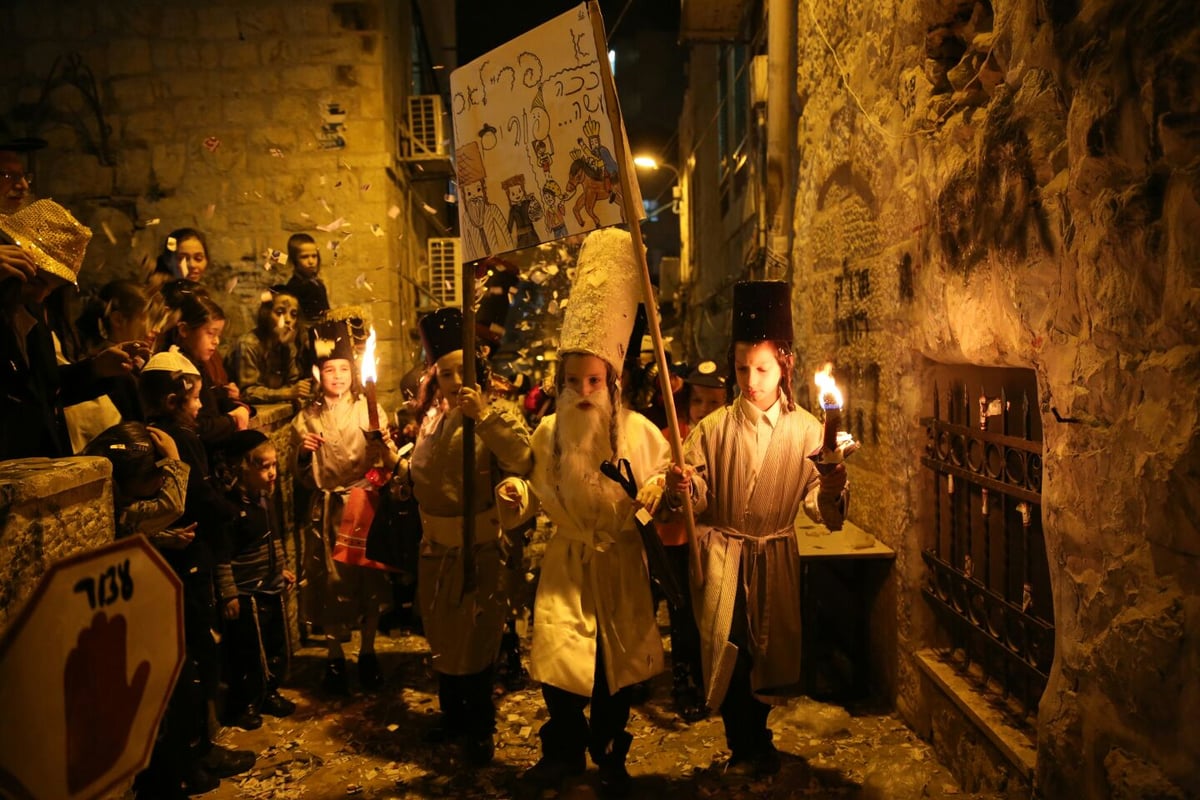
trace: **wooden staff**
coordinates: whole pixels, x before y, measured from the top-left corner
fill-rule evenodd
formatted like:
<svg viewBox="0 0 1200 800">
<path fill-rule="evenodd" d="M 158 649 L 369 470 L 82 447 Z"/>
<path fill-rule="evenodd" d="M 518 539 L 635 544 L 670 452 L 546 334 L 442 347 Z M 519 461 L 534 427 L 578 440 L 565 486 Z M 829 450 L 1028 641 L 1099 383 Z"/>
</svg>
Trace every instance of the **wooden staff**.
<svg viewBox="0 0 1200 800">
<path fill-rule="evenodd" d="M 474 436 L 475 420 L 462 414 L 463 467 L 463 502 L 462 553 L 463 579 L 460 601 L 477 588 L 477 571 L 474 551 L 475 531 L 474 493 L 475 489 L 475 455 Z M 462 264 L 461 284 L 463 327 L 463 386 L 473 387 L 477 381 L 475 365 L 475 313 L 474 304 L 475 264 L 471 262 Z"/>
<path fill-rule="evenodd" d="M 623 212 L 631 234 L 634 255 L 641 267 L 642 284 L 649 329 L 653 340 L 655 361 L 658 365 L 660 384 L 668 425 L 668 438 L 674 462 L 682 467 L 684 462 L 682 443 L 670 382 L 670 366 L 667 361 L 654 294 L 638 217 L 639 209 L 632 201 L 633 193 L 629 167 L 631 163 L 624 134 L 615 87 L 609 69 L 600 69 L 606 108 L 612 129 L 621 186 Z M 684 493 L 683 498 L 683 513 L 687 531 L 692 583 L 694 587 L 702 587 L 704 580 L 690 494 Z M 597 0 L 589 0 L 589 15 L 592 22 L 598 57 L 602 59 L 607 51 L 602 18 Z"/>
</svg>

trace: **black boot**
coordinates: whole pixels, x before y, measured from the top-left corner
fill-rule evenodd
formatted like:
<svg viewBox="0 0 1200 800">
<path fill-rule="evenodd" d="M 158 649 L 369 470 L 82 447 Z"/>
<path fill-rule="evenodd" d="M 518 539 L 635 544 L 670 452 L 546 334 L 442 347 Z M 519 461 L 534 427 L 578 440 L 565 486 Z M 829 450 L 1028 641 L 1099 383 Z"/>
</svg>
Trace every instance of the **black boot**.
<svg viewBox="0 0 1200 800">
<path fill-rule="evenodd" d="M 502 657 L 499 667 L 499 671 L 502 684 L 507 692 L 517 691 L 525 685 L 527 674 L 521 662 L 520 642 L 517 633 L 511 628 L 502 635 L 500 647 Z"/>
<path fill-rule="evenodd" d="M 599 770 L 599 794 L 605 798 L 626 798 L 632 793 L 632 780 L 625 766 L 626 758 L 632 742 L 632 735 L 622 730 L 601 754 L 592 753 Z"/>
<path fill-rule="evenodd" d="M 693 680 L 692 671 L 687 663 L 682 661 L 674 661 L 672 665 L 672 696 L 674 709 L 680 718 L 689 723 L 698 721 L 707 717 L 707 711 L 700 699 L 700 694 L 696 684 Z"/>
</svg>

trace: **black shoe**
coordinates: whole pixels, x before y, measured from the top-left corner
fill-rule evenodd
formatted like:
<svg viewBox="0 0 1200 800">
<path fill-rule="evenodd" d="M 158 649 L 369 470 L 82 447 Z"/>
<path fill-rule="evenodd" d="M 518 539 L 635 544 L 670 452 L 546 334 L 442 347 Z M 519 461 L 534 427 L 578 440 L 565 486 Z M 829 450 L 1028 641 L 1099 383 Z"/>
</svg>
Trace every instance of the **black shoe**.
<svg viewBox="0 0 1200 800">
<path fill-rule="evenodd" d="M 559 789 L 568 777 L 579 775 L 585 771 L 586 765 L 582 752 L 577 759 L 563 760 L 544 756 L 533 766 L 522 774 L 521 782 L 526 785 L 543 791 L 549 789 Z"/>
<path fill-rule="evenodd" d="M 383 677 L 377 655 L 373 652 L 359 653 L 358 660 L 358 669 L 360 684 L 364 690 L 373 690 L 379 688 L 383 682 Z"/>
<path fill-rule="evenodd" d="M 323 691 L 329 694 L 345 696 L 349 694 L 349 687 L 346 660 L 342 658 L 327 659 L 322 685 Z"/>
<path fill-rule="evenodd" d="M 463 738 L 466 734 L 461 725 L 447 722 L 444 716 L 424 733 L 422 737 L 425 742 L 431 744 L 444 744 Z"/>
<path fill-rule="evenodd" d="M 600 764 L 599 769 L 599 793 L 602 798 L 625 798 L 631 795 L 632 789 L 632 781 L 623 760 Z"/>
<path fill-rule="evenodd" d="M 759 779 L 773 775 L 779 772 L 781 765 L 779 754 L 774 745 L 768 744 L 765 748 L 745 754 L 734 754 L 726 765 L 724 775 L 733 778 Z"/>
<path fill-rule="evenodd" d="M 200 760 L 201 769 L 219 778 L 228 778 L 248 771 L 255 765 L 256 757 L 252 751 L 227 748 L 214 744 L 208 752 Z"/>
<path fill-rule="evenodd" d="M 182 785 L 179 789 L 183 796 L 203 794 L 215 789 L 220 785 L 220 780 L 216 775 L 197 765 L 190 769 L 182 781 Z M 144 795 L 148 798 L 152 796 L 157 800 L 161 797 L 178 797 L 173 791 L 163 795 Z"/>
<path fill-rule="evenodd" d="M 259 709 L 261 713 L 270 715 L 276 717 L 287 717 L 296 711 L 296 704 L 280 695 L 277 691 L 273 691 L 265 697 Z"/>
<path fill-rule="evenodd" d="M 494 736 L 490 734 L 472 736 L 467 739 L 464 745 L 464 755 L 468 764 L 477 767 L 482 767 L 491 763 L 494 757 Z"/>
<path fill-rule="evenodd" d="M 257 709 L 253 704 L 242 707 L 240 711 L 229 718 L 226 724 L 249 731 L 261 728 L 263 724 L 263 720 Z"/>
</svg>

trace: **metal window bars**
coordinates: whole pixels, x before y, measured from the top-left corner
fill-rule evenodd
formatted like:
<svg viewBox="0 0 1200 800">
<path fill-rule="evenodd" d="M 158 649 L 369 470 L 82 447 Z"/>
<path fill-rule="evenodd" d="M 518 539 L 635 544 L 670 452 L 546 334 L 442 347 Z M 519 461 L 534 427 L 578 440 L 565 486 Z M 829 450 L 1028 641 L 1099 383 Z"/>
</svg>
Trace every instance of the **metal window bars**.
<svg viewBox="0 0 1200 800">
<path fill-rule="evenodd" d="M 1014 723 L 1029 729 L 1047 682 L 1053 657 L 1054 625 L 1049 573 L 1041 524 L 1042 447 L 1039 422 L 1030 407 L 1030 394 L 1036 395 L 1036 379 L 1028 369 L 971 369 L 972 376 L 981 375 L 977 397 L 962 377 L 950 377 L 944 418 L 938 383 L 934 383 L 933 416 L 922 420 L 928 434 L 922 463 L 930 472 L 933 533 L 922 552 L 928 571 L 923 592 L 940 623 L 936 652 L 970 678 Z"/>
</svg>

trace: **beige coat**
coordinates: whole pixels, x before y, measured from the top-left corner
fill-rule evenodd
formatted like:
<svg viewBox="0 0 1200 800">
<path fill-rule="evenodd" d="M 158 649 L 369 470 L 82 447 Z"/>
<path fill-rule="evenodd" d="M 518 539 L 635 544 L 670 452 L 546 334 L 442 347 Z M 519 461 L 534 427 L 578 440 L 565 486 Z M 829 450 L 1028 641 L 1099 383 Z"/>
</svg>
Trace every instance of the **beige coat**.
<svg viewBox="0 0 1200 800">
<path fill-rule="evenodd" d="M 498 651 L 508 604 L 501 587 L 500 523 L 494 506 L 493 487 L 499 473 L 526 475 L 532 463 L 528 430 L 518 416 L 494 409 L 475 426 L 474 442 L 476 471 L 474 485 L 476 591 L 462 596 L 463 420 L 460 409 L 437 413 L 423 421 L 410 465 L 414 493 L 421 511 L 423 530 L 419 566 L 418 592 L 425 635 L 431 648 L 433 669 L 443 674 L 474 675 L 492 664 Z"/>
<path fill-rule="evenodd" d="M 545 552 L 535 603 L 531 667 L 532 678 L 584 697 L 592 695 L 598 640 L 604 652 L 607 684 L 613 692 L 651 677 L 662 670 L 664 658 L 640 536 L 633 518 L 633 502 L 617 490 L 615 503 L 581 503 L 578 498 L 613 495 L 608 488 L 616 485 L 598 472 L 587 485 L 560 486 L 554 473 L 553 454 L 555 415 L 544 418 L 533 437 L 534 468 L 529 482 L 514 481 L 522 491 L 521 507 L 515 515 L 501 512 L 508 529 L 537 511 L 538 501 L 556 527 Z M 618 449 L 629 460 L 638 485 L 664 468 L 669 458 L 669 447 L 657 428 L 642 415 L 621 410 Z"/>
<path fill-rule="evenodd" d="M 709 415 L 691 430 L 684 446 L 686 462 L 694 468 L 693 495 L 705 582 L 694 598 L 701 638 L 701 650 L 708 706 L 718 708 L 724 698 L 738 649 L 728 642 L 738 581 L 752 588 L 747 597 L 746 614 L 753 665 L 750 684 L 764 702 L 776 702 L 798 691 L 800 679 L 800 569 L 794 522 L 802 507 L 817 523 L 821 521 L 815 500 L 820 481 L 814 464 L 806 457 L 820 446 L 823 426 L 806 410 L 780 411 L 756 482 L 751 486 L 755 433 L 742 399 Z"/>
</svg>

